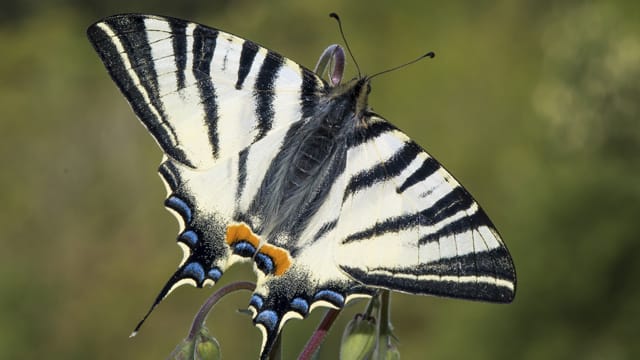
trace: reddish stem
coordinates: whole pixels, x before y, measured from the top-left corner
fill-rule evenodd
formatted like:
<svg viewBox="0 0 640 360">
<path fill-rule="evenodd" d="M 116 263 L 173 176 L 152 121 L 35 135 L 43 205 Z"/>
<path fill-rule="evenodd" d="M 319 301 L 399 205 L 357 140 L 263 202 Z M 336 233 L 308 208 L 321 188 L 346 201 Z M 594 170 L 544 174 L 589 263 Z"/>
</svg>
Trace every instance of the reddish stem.
<svg viewBox="0 0 640 360">
<path fill-rule="evenodd" d="M 328 309 L 323 319 L 314 333 L 305 346 L 303 350 L 299 356 L 298 355 L 298 360 L 310 360 L 324 340 L 329 330 L 335 321 L 341 310 L 332 309 Z"/>
</svg>

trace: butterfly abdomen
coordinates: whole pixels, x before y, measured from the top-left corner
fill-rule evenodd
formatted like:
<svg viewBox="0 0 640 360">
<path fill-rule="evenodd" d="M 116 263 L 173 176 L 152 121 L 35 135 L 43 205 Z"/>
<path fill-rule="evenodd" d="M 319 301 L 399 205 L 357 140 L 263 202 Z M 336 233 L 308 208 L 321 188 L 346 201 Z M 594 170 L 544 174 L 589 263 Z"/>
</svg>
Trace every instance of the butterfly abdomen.
<svg viewBox="0 0 640 360">
<path fill-rule="evenodd" d="M 256 229 L 267 236 L 267 241 L 276 241 L 279 234 L 285 233 L 289 243 L 296 241 L 320 207 L 326 200 L 332 185 L 345 169 L 349 139 L 354 136 L 364 122 L 369 80 L 364 78 L 334 88 L 321 97 L 316 108 L 316 113 L 305 121 L 291 127 L 262 184 L 260 195 L 254 200 L 254 204 L 260 204 L 255 214 L 265 220 L 263 229 Z"/>
<path fill-rule="evenodd" d="M 303 229 L 306 222 L 325 199 L 329 189 L 326 185 L 332 183 L 344 170 L 346 162 L 346 148 L 343 136 L 349 124 L 329 116 L 311 117 L 311 119 L 290 129 L 278 153 L 273 160 L 262 183 L 259 196 L 254 199 L 254 211 L 260 218 L 265 219 L 263 233 L 286 233 L 294 239 Z"/>
<path fill-rule="evenodd" d="M 336 148 L 338 144 L 336 138 L 339 136 L 340 126 L 335 126 L 325 123 L 321 123 L 317 128 L 313 129 L 307 134 L 302 134 L 303 138 L 297 149 L 292 150 L 291 159 L 291 166 L 289 170 L 288 185 L 286 191 L 297 190 L 304 186 L 306 182 L 310 180 L 321 173 L 323 168 L 331 157 L 335 156 Z"/>
</svg>

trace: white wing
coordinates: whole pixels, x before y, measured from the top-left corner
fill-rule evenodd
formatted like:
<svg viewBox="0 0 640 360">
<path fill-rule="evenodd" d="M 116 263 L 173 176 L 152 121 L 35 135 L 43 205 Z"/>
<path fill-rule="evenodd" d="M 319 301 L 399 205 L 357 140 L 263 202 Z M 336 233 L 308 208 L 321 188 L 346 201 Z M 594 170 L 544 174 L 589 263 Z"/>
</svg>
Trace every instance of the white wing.
<svg viewBox="0 0 640 360">
<path fill-rule="evenodd" d="M 373 116 L 348 151 L 346 172 L 350 175 L 344 194 L 342 208 L 331 234 L 338 242 L 335 249 L 335 260 L 342 270 L 355 279 L 367 285 L 418 294 L 426 294 L 498 302 L 511 302 L 515 291 L 515 272 L 509 253 L 489 218 L 466 190 L 432 157 L 404 134 L 381 118 Z"/>
<path fill-rule="evenodd" d="M 293 62 L 252 42 L 219 30 L 182 20 L 155 16 L 126 14 L 110 17 L 91 26 L 88 30 L 89 37 L 113 78 L 142 122 L 152 134 L 164 152 L 173 159 L 194 168 L 208 168 L 221 158 L 235 155 L 244 148 L 267 135 L 274 129 L 287 126 L 310 115 L 320 92 L 325 86 L 317 76 Z"/>
</svg>

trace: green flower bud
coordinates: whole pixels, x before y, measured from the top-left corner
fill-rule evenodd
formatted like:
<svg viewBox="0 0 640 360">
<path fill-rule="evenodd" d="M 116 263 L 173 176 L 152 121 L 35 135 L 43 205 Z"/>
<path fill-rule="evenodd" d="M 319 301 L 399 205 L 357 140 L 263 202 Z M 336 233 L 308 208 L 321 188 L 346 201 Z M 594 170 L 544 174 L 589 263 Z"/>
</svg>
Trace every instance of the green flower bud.
<svg viewBox="0 0 640 360">
<path fill-rule="evenodd" d="M 220 346 L 218 342 L 214 337 L 210 336 L 206 327 L 202 327 L 199 334 L 196 337 L 196 342 L 195 349 L 194 360 L 216 360 L 221 359 L 221 353 Z"/>
<path fill-rule="evenodd" d="M 375 319 L 371 317 L 365 318 L 362 314 L 357 314 L 354 319 L 349 322 L 343 334 L 340 351 L 340 360 L 359 360 L 367 359 L 372 355 L 375 350 L 377 341 L 377 327 L 375 323 Z"/>
<path fill-rule="evenodd" d="M 185 339 L 179 344 L 178 344 L 171 354 L 168 357 L 169 360 L 189 360 L 193 359 L 194 355 L 194 341 L 189 339 Z"/>
<path fill-rule="evenodd" d="M 192 338 L 185 338 L 174 350 L 168 358 L 171 360 L 217 360 L 221 359 L 221 355 L 220 346 L 218 342 L 214 337 L 210 336 L 207 327 L 201 327 L 198 333 Z"/>
</svg>

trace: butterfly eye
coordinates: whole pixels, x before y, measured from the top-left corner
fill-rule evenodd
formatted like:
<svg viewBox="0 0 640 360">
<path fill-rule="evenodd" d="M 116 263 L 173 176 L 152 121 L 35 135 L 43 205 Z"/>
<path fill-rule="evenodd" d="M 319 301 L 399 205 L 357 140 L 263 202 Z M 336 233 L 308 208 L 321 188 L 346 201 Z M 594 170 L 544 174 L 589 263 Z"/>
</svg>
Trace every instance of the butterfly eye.
<svg viewBox="0 0 640 360">
<path fill-rule="evenodd" d="M 367 91 L 366 89 L 367 95 L 370 94 L 371 90 L 371 86 L 370 83 L 367 83 Z"/>
</svg>

